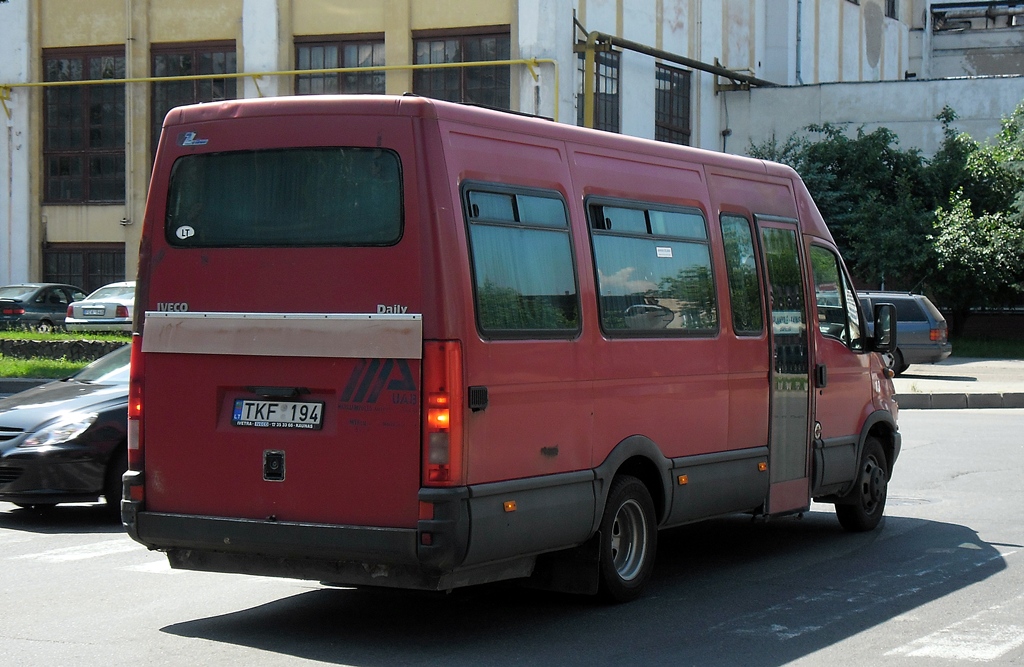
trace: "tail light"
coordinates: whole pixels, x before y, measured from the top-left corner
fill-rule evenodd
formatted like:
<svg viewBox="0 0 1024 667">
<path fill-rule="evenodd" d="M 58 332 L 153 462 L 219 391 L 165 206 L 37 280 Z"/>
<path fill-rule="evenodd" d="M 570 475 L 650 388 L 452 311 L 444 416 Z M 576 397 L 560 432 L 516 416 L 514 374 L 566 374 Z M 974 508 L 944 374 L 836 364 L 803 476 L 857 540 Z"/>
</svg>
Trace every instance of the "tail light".
<svg viewBox="0 0 1024 667">
<path fill-rule="evenodd" d="M 947 336 L 947 330 L 942 328 L 934 328 L 930 330 L 930 340 L 934 342 L 946 342 Z"/>
<path fill-rule="evenodd" d="M 66 312 L 66 317 L 71 318 L 75 317 L 74 316 L 73 311 L 73 306 L 69 305 Z"/>
<path fill-rule="evenodd" d="M 21 307 L 5 307 L 1 310 L 3 315 L 13 315 L 17 316 L 24 315 L 25 309 Z"/>
<path fill-rule="evenodd" d="M 463 389 L 461 347 L 458 341 L 425 341 L 423 361 L 423 451 L 422 482 L 424 486 L 457 486 L 465 484 L 466 472 L 462 417 L 463 413 Z"/>
<path fill-rule="evenodd" d="M 141 334 L 135 334 L 132 339 L 132 344 L 130 362 L 128 420 L 128 455 L 129 469 L 139 471 L 143 470 L 143 431 L 142 427 L 143 415 L 143 399 L 144 389 L 143 374 L 144 366 L 142 350 L 142 338 Z M 141 485 L 138 492 L 142 493 Z"/>
<path fill-rule="evenodd" d="M 117 305 L 115 313 L 115 317 L 120 318 L 128 318 L 129 314 L 127 306 L 123 305 Z"/>
</svg>

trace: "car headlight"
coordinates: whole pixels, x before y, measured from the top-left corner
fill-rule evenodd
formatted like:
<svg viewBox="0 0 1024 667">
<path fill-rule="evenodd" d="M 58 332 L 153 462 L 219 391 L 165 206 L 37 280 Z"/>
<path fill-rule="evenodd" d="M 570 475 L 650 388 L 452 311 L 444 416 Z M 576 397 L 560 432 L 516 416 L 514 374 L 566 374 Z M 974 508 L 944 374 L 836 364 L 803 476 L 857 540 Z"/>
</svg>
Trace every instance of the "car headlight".
<svg viewBox="0 0 1024 667">
<path fill-rule="evenodd" d="M 77 437 L 87 430 L 98 418 L 98 413 L 85 413 L 75 412 L 63 416 L 31 435 L 17 446 L 24 448 L 39 448 L 64 443 Z"/>
</svg>

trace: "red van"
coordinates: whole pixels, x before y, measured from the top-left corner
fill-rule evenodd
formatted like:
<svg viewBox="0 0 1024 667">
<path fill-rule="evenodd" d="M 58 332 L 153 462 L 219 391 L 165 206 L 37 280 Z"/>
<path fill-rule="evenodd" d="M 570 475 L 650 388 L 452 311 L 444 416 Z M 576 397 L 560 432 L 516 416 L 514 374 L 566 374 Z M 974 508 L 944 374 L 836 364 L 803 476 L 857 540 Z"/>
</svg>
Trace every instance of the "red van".
<svg viewBox="0 0 1024 667">
<path fill-rule="evenodd" d="M 154 167 L 141 244 L 132 363 L 129 470 L 124 479 L 123 522 L 134 540 L 165 553 L 175 568 L 307 578 L 335 584 L 443 590 L 490 581 L 531 577 L 539 585 L 626 600 L 638 596 L 651 575 L 659 529 L 732 513 L 774 516 L 804 512 L 813 500 L 835 503 L 839 521 L 850 530 L 871 530 L 882 517 L 888 480 L 901 445 L 893 387 L 879 356 L 895 344 L 894 309 L 885 303 L 864 314 L 834 242 L 798 175 L 781 165 L 409 96 L 324 96 L 229 101 L 174 109 L 165 121 Z"/>
</svg>

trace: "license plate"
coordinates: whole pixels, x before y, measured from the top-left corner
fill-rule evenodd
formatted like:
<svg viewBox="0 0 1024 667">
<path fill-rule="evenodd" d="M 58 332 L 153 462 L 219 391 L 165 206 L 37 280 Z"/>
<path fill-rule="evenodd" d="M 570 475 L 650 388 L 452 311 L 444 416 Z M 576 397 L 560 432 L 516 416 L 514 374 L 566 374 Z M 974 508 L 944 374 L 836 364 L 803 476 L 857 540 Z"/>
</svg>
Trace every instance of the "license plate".
<svg viewBox="0 0 1024 667">
<path fill-rule="evenodd" d="M 300 402 L 236 399 L 233 406 L 232 424 L 236 426 L 266 428 L 320 429 L 322 425 L 324 402 Z"/>
<path fill-rule="evenodd" d="M 105 314 L 105 308 L 83 308 L 83 316 L 101 316 Z"/>
</svg>

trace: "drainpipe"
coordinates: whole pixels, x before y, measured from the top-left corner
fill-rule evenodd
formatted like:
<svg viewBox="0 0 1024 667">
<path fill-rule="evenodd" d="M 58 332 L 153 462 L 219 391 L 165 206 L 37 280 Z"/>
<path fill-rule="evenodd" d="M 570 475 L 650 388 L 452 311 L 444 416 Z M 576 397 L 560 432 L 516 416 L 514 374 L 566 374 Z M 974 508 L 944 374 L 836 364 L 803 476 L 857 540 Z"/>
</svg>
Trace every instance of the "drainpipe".
<svg viewBox="0 0 1024 667">
<path fill-rule="evenodd" d="M 594 128 L 595 104 L 595 81 L 596 77 L 595 66 L 595 50 L 597 39 L 602 34 L 595 31 L 588 34 L 585 49 L 585 56 L 583 82 L 584 92 L 584 108 L 583 127 Z"/>
<path fill-rule="evenodd" d="M 803 86 L 802 73 L 802 0 L 797 0 L 797 8 L 796 19 L 797 23 L 796 30 L 796 83 Z"/>
</svg>

